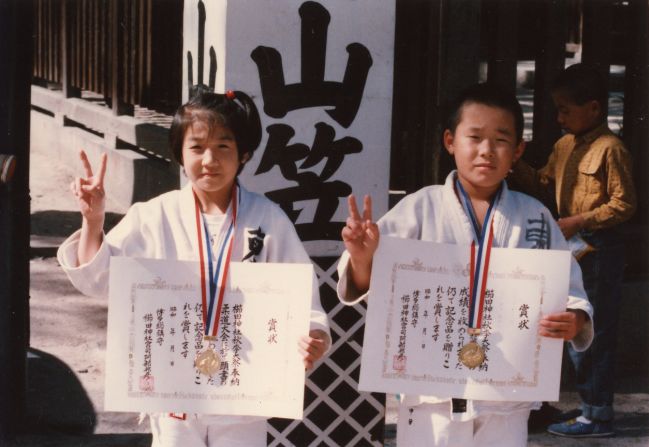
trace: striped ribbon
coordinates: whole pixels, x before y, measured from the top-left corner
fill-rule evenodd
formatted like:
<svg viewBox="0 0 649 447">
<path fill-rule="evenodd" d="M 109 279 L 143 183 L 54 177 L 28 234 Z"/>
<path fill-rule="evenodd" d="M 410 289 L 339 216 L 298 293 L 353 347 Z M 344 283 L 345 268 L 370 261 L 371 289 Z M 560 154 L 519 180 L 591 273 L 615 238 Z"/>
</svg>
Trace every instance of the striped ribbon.
<svg viewBox="0 0 649 447">
<path fill-rule="evenodd" d="M 499 199 L 502 189 L 501 185 L 491 201 L 481 229 L 478 223 L 472 204 L 468 195 L 458 180 L 456 178 L 456 187 L 459 192 L 459 199 L 473 226 L 475 238 L 471 246 L 470 280 L 469 323 L 469 333 L 479 334 L 481 328 L 490 257 L 491 250 L 493 243 L 493 225 L 494 209 L 495 205 Z M 476 254 L 476 239 L 477 241 L 477 257 Z"/>
<path fill-rule="evenodd" d="M 238 208 L 240 203 L 239 187 L 235 183 L 233 187 L 231 201 L 218 238 L 216 254 L 216 260 L 214 260 L 207 225 L 201 213 L 198 198 L 194 193 L 201 279 L 201 288 L 204 330 L 206 336 L 216 337 L 218 326 L 233 247 Z"/>
</svg>

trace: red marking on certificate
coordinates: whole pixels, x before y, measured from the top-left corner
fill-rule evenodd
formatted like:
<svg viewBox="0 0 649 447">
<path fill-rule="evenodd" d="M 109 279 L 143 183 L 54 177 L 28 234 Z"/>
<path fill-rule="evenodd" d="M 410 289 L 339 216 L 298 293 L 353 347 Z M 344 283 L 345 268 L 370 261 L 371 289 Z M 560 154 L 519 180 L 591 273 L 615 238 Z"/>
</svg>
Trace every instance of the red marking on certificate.
<svg viewBox="0 0 649 447">
<path fill-rule="evenodd" d="M 143 376 L 140 378 L 140 382 L 139 387 L 141 391 L 148 392 L 153 392 L 155 388 L 154 383 L 154 377 L 149 375 L 147 376 Z"/>
<path fill-rule="evenodd" d="M 408 356 L 400 355 L 394 355 L 393 360 L 393 369 L 397 371 L 403 371 L 406 369 L 407 357 Z"/>
</svg>

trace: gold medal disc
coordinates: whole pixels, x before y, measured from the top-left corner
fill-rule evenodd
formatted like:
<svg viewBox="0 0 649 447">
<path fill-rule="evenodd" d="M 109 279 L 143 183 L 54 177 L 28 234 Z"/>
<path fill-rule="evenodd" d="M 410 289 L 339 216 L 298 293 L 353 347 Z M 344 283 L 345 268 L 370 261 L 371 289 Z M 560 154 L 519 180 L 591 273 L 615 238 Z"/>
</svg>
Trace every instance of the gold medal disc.
<svg viewBox="0 0 649 447">
<path fill-rule="evenodd" d="M 218 353 L 211 348 L 207 349 L 202 351 L 197 354 L 194 365 L 201 374 L 211 377 L 219 371 L 221 363 Z"/>
<path fill-rule="evenodd" d="M 479 366 L 483 363 L 485 358 L 485 354 L 483 348 L 475 342 L 471 341 L 462 347 L 459 352 L 459 358 L 460 362 L 469 368 L 473 369 Z"/>
</svg>

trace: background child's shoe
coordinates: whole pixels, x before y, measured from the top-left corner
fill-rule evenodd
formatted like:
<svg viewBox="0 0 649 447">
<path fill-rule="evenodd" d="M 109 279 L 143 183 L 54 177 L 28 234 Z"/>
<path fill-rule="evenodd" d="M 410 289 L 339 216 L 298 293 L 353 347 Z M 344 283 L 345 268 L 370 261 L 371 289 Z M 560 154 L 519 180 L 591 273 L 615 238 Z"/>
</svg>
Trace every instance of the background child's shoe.
<svg viewBox="0 0 649 447">
<path fill-rule="evenodd" d="M 550 425 L 547 430 L 550 433 L 558 436 L 575 438 L 598 437 L 608 437 L 615 436 L 612 421 L 589 421 L 585 418 L 579 417 L 579 418 L 560 423 Z"/>
<path fill-rule="evenodd" d="M 582 415 L 582 410 L 578 408 L 575 408 L 570 410 L 564 411 L 560 411 L 553 415 L 553 420 L 552 422 L 556 423 L 565 422 L 570 420 L 575 419 Z"/>
</svg>

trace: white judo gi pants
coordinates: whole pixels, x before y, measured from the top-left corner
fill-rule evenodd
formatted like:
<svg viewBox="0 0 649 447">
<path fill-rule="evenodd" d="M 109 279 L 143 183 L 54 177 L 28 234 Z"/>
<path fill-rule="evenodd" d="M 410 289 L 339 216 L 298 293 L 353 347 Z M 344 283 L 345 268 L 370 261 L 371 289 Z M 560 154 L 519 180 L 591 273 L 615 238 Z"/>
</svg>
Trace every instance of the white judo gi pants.
<svg viewBox="0 0 649 447">
<path fill-rule="evenodd" d="M 426 403 L 414 406 L 399 405 L 397 428 L 397 446 L 414 447 L 525 447 L 527 443 L 527 423 L 530 410 L 521 410 L 508 414 L 486 414 L 464 421 L 451 420 L 450 402 Z"/>
<path fill-rule="evenodd" d="M 153 438 L 152 447 L 259 447 L 267 445 L 266 419 L 257 417 L 205 415 L 187 414 L 184 420 L 162 413 L 150 415 L 152 436 Z"/>
</svg>

